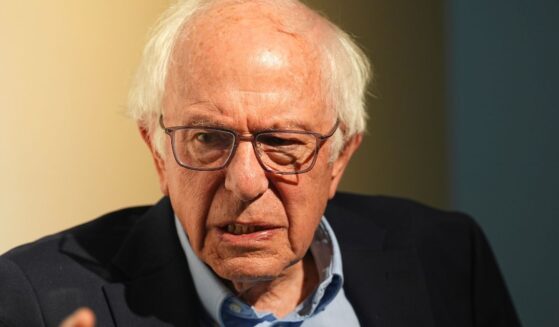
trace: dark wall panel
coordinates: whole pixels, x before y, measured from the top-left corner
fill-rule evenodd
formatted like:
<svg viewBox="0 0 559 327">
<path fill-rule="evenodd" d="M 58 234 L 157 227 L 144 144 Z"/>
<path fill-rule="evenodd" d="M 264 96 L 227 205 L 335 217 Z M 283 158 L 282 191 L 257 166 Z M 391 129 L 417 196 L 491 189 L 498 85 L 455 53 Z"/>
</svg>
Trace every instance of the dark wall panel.
<svg viewBox="0 0 559 327">
<path fill-rule="evenodd" d="M 559 203 L 557 199 L 559 184 L 559 60 L 559 1 L 546 0 L 528 1 L 522 0 L 492 1 L 470 0 L 452 0 L 448 9 L 449 81 L 450 90 L 449 97 L 452 162 L 453 207 L 472 213 L 482 224 L 492 243 L 525 326 L 548 327 L 559 326 L 559 236 Z"/>
</svg>

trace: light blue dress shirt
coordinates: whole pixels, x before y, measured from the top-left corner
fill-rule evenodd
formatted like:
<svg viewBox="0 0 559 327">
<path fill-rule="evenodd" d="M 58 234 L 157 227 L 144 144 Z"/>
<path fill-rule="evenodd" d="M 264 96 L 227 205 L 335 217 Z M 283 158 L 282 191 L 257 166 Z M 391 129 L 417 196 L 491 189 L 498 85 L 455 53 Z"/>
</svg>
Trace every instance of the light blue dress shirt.
<svg viewBox="0 0 559 327">
<path fill-rule="evenodd" d="M 201 261 L 194 253 L 190 245 L 186 234 L 176 216 L 175 223 L 179 239 L 186 256 L 195 287 L 201 302 L 206 311 L 206 315 L 203 324 L 210 326 L 303 326 L 307 327 L 320 326 L 359 326 L 359 322 L 351 305 L 345 296 L 342 286 L 343 282 L 342 262 L 339 246 L 333 231 L 327 220 L 323 216 L 315 234 L 310 250 L 315 260 L 319 274 L 320 282 L 316 290 L 293 311 L 284 317 L 279 319 L 269 312 L 259 312 L 234 295 L 213 272 L 210 268 Z"/>
</svg>

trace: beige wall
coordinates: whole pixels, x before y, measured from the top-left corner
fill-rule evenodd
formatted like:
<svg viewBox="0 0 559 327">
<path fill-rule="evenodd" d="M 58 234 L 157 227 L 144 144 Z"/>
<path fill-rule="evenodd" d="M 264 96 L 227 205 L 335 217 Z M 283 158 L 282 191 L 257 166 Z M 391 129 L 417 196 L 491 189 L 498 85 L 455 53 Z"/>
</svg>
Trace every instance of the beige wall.
<svg viewBox="0 0 559 327">
<path fill-rule="evenodd" d="M 26 1 L 4 1 L 0 6 L 0 147 L 0 253 L 14 246 L 93 218 L 108 211 L 135 204 L 152 203 L 160 196 L 149 156 L 133 124 L 123 115 L 130 78 L 138 61 L 148 27 L 171 0 L 100 0 L 94 1 L 30 0 Z M 440 0 L 427 2 L 374 0 L 324 1 L 310 1 L 358 37 L 375 63 L 376 81 L 373 91 L 378 97 L 370 102 L 371 121 L 369 135 L 341 186 L 345 190 L 406 196 L 439 206 L 447 205 L 446 166 L 444 144 L 442 45 L 442 5 Z"/>
<path fill-rule="evenodd" d="M 148 28 L 169 2 L 168 0 L 98 0 L 94 1 L 30 0 L 26 1 L 3 1 L 0 6 L 0 108 L 2 115 L 0 122 L 0 253 L 16 245 L 79 223 L 111 210 L 128 205 L 153 202 L 160 196 L 148 154 L 133 124 L 123 115 L 130 78 L 138 61 Z"/>
</svg>

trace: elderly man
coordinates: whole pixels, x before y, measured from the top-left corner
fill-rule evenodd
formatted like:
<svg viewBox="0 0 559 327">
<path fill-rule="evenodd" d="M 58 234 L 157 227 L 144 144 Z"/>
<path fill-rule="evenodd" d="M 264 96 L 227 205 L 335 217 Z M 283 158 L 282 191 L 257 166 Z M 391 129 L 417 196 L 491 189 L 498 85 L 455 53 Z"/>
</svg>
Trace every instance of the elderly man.
<svg viewBox="0 0 559 327">
<path fill-rule="evenodd" d="M 180 2 L 165 14 L 148 45 L 131 96 L 130 110 L 153 157 L 164 197 L 156 206 L 125 209 L 9 252 L 0 258 L 0 326 L 56 326 L 79 307 L 89 307 L 67 318 L 63 326 L 90 326 L 95 318 L 99 326 L 417 326 L 514 326 L 519 325 L 504 285 L 484 237 L 472 220 L 461 214 L 442 212 L 403 200 L 336 194 L 336 189 L 351 156 L 359 146 L 365 122 L 364 94 L 368 77 L 368 60 L 344 32 L 300 3 L 290 0 L 257 0 L 189 1 Z"/>
</svg>

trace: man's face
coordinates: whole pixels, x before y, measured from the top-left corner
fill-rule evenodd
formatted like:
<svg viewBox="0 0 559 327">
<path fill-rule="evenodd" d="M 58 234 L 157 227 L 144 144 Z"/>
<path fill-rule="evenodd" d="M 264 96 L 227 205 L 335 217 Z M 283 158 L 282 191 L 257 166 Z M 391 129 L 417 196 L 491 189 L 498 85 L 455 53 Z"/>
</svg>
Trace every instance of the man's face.
<svg viewBox="0 0 559 327">
<path fill-rule="evenodd" d="M 233 281 L 253 281 L 277 277 L 288 267 L 300 260 L 308 249 L 329 197 L 335 190 L 347 158 L 342 157 L 333 163 L 329 162 L 331 139 L 320 150 L 315 166 L 310 172 L 297 175 L 279 175 L 265 172 L 259 163 L 250 142 L 241 142 L 229 165 L 221 171 L 192 171 L 179 166 L 173 157 L 170 141 L 166 139 L 166 155 L 162 158 L 156 157 L 162 188 L 170 196 L 173 208 L 188 236 L 194 252 L 220 276 Z M 220 13 L 220 21 L 209 23 L 199 22 L 193 34 L 179 44 L 171 68 L 164 101 L 164 120 L 166 126 L 199 125 L 229 128 L 243 134 L 269 129 L 290 129 L 314 131 L 325 135 L 335 123 L 335 114 L 330 110 L 321 90 L 319 64 L 313 48 L 303 41 L 286 33 L 279 32 L 272 24 L 256 15 L 248 18 L 245 11 L 232 9 L 227 13 Z M 246 229 L 246 234 L 237 235 L 227 231 L 228 225 Z M 188 47 L 197 49 L 189 52 Z"/>
</svg>

